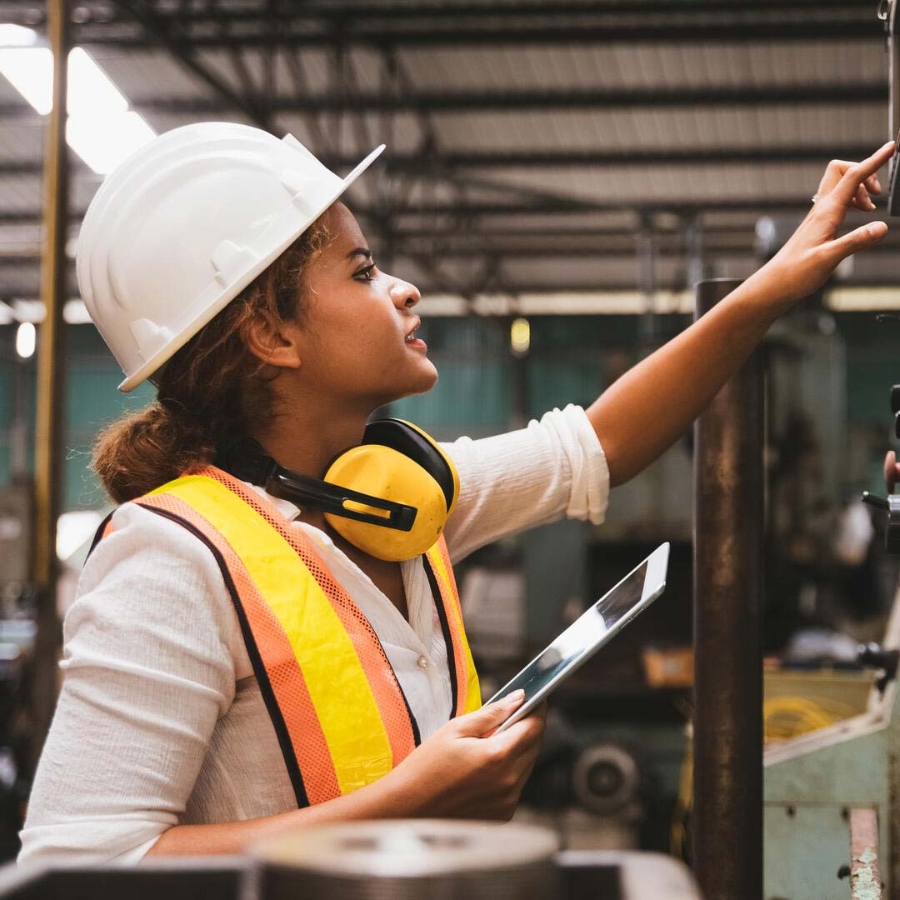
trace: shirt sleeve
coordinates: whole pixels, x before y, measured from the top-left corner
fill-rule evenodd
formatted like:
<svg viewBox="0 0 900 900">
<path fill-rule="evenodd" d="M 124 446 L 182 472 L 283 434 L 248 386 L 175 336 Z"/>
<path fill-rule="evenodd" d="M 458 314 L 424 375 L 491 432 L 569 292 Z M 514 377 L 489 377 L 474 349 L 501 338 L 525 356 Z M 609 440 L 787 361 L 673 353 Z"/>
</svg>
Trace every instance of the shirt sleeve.
<svg viewBox="0 0 900 900">
<path fill-rule="evenodd" d="M 583 408 L 571 405 L 547 413 L 538 421 L 532 420 L 525 429 L 478 440 L 464 438 L 442 445 L 457 466 L 460 482 L 460 493 L 457 505 L 444 530 L 452 561 L 458 561 L 479 547 L 521 530 L 553 522 L 566 516 L 599 524 L 604 520 L 609 494 L 609 474 L 603 449 Z"/>
<path fill-rule="evenodd" d="M 64 628 L 64 679 L 55 715 L 38 767 L 21 838 L 20 864 L 134 863 L 140 860 L 164 831 L 178 823 L 199 772 L 217 719 L 231 706 L 235 687 L 235 649 L 241 633 L 221 574 L 211 552 L 179 525 L 129 503 L 113 516 L 114 531 L 97 545 L 82 574 L 78 597 L 66 617 Z"/>
</svg>

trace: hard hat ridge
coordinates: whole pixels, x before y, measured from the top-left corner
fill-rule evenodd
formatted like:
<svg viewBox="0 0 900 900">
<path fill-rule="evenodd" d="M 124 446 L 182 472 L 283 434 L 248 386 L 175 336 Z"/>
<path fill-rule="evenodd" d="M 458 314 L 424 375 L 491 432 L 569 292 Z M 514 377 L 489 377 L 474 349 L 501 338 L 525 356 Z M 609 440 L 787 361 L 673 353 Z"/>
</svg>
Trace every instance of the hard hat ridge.
<svg viewBox="0 0 900 900">
<path fill-rule="evenodd" d="M 343 180 L 333 173 L 292 135 L 280 140 L 260 129 L 232 123 L 198 123 L 164 133 L 123 163 L 105 181 L 90 204 L 78 239 L 77 272 L 79 287 L 89 313 L 126 374 L 120 389 L 128 392 L 152 374 L 296 240 L 342 194 L 385 148 L 381 144 Z"/>
</svg>

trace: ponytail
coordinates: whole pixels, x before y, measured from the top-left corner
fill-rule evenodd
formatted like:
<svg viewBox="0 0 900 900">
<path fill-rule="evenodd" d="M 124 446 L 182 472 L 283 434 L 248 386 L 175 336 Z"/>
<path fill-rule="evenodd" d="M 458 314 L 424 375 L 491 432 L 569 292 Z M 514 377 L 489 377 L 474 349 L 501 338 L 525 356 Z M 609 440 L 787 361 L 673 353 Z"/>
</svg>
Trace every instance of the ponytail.
<svg viewBox="0 0 900 900">
<path fill-rule="evenodd" d="M 157 400 L 144 409 L 122 417 L 101 430 L 96 442 L 92 465 L 105 488 L 116 504 L 137 498 L 185 473 L 201 468 L 213 460 L 216 451 L 205 424 L 175 413 Z"/>
<path fill-rule="evenodd" d="M 271 379 L 261 374 L 262 364 L 246 347 L 241 336 L 245 324 L 265 313 L 288 321 L 302 315 L 301 300 L 305 267 L 325 248 L 329 235 L 322 217 L 153 375 L 159 398 L 143 410 L 123 416 L 103 429 L 95 442 L 92 466 L 112 499 L 118 504 L 133 500 L 178 477 L 214 463 L 218 443 L 228 434 L 244 434 L 272 420 L 275 414 Z"/>
</svg>

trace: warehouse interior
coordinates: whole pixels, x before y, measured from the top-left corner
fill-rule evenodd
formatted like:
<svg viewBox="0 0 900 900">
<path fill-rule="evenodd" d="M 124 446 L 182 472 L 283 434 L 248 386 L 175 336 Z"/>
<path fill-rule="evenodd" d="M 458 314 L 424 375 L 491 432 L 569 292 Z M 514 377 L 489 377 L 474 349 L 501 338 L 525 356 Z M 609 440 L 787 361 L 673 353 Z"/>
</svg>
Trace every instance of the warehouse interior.
<svg viewBox="0 0 900 900">
<path fill-rule="evenodd" d="M 0 858 L 0 897 L 121 895 L 238 897 L 247 864 L 242 858 L 24 874 L 15 866 L 34 773 L 61 679 L 62 625 L 95 533 L 114 506 L 91 468 L 92 446 L 104 425 L 155 397 L 149 381 L 127 395 L 116 391 L 123 375 L 80 297 L 74 264 L 81 222 L 104 177 L 152 137 L 196 122 L 233 122 L 296 138 L 341 178 L 381 142 L 388 149 L 346 196 L 381 266 L 419 287 L 422 330 L 440 379 L 431 392 L 391 402 L 384 412 L 415 423 L 441 442 L 520 429 L 552 408 L 589 404 L 629 369 L 692 324 L 705 283 L 718 300 L 776 254 L 808 213 L 829 160 L 861 161 L 894 136 L 900 124 L 900 66 L 893 52 L 897 0 L 46 0 L 0 0 Z M 488 866 L 463 832 L 415 831 L 371 844 L 358 873 L 350 871 L 352 835 L 297 837 L 294 876 L 280 856 L 254 896 L 361 896 L 358 879 L 385 880 L 389 896 L 423 896 L 425 875 L 408 862 L 411 834 L 456 896 L 498 896 L 497 873 L 514 897 L 616 897 L 799 900 L 900 896 L 900 773 L 893 719 L 900 640 L 898 502 L 883 462 L 899 437 L 900 226 L 890 214 L 890 167 L 883 167 L 875 213 L 849 209 L 844 231 L 881 218 L 890 228 L 879 244 L 842 262 L 828 282 L 772 325 L 751 361 L 760 396 L 724 392 L 713 415 L 732 422 L 742 440 L 715 451 L 701 421 L 636 478 L 612 490 L 603 524 L 567 519 L 484 546 L 454 566 L 468 636 L 485 700 L 660 544 L 671 547 L 664 595 L 553 692 L 541 751 L 509 828 L 527 829 L 519 842 L 499 834 Z M 722 534 L 698 485 L 726 469 L 734 475 L 720 497 L 751 496 L 730 534 Z M 334 858 L 334 885 L 299 894 L 303 864 Z M 67 105 L 60 109 L 52 69 L 61 52 L 68 60 Z M 553 856 L 539 840 L 527 862 L 521 854 L 534 833 L 553 836 Z M 522 876 L 537 859 L 550 860 L 554 878 Z"/>
</svg>

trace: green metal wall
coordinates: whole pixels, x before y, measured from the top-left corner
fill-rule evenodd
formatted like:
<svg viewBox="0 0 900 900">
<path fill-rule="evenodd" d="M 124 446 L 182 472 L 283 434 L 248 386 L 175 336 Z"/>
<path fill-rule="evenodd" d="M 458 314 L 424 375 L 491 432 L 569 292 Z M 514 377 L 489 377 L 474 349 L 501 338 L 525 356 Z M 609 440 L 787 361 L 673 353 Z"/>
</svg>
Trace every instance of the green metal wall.
<svg viewBox="0 0 900 900">
<path fill-rule="evenodd" d="M 426 319 L 424 335 L 441 376 L 436 388 L 427 395 L 409 398 L 391 405 L 391 413 L 413 420 L 442 439 L 468 434 L 474 437 L 495 433 L 567 402 L 589 404 L 623 365 L 631 365 L 642 355 L 641 340 L 647 325 L 634 316 L 534 317 L 530 352 L 525 360 L 513 360 L 508 349 L 508 320 L 493 318 Z M 122 377 L 119 369 L 92 325 L 67 327 L 64 509 L 81 509 L 102 507 L 105 499 L 89 469 L 90 446 L 98 430 L 123 412 L 146 404 L 152 395 L 152 388 L 144 386 L 128 396 L 115 390 Z M 870 313 L 837 316 L 838 333 L 847 348 L 848 427 L 870 428 L 887 449 L 890 445 L 892 416 L 888 405 L 889 387 L 900 378 L 900 324 L 878 324 Z M 0 486 L 10 482 L 16 382 L 20 384 L 28 438 L 28 467 L 32 464 L 36 360 L 18 361 L 14 349 L 15 326 L 0 326 Z M 657 339 L 667 338 L 689 324 L 688 316 L 665 316 L 655 321 Z"/>
</svg>

